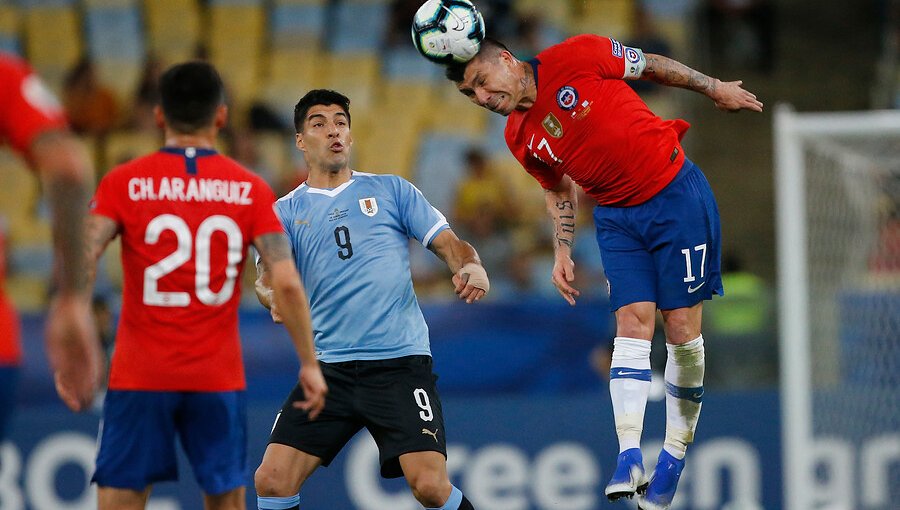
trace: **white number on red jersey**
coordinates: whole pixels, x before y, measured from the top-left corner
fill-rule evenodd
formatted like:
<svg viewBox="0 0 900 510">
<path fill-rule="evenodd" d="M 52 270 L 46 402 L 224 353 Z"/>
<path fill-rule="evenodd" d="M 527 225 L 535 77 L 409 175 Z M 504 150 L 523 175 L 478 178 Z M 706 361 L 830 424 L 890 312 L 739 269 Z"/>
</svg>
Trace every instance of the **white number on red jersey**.
<svg viewBox="0 0 900 510">
<path fill-rule="evenodd" d="M 162 232 L 170 230 L 176 234 L 177 246 L 175 251 L 156 263 L 146 268 L 144 275 L 143 303 L 147 305 L 170 307 L 188 307 L 192 299 L 188 292 L 158 291 L 158 281 L 191 259 L 192 245 L 195 252 L 195 294 L 201 303 L 211 306 L 223 304 L 232 297 L 238 272 L 238 266 L 242 260 L 243 238 L 240 227 L 228 216 L 216 215 L 209 217 L 200 224 L 197 231 L 196 239 L 192 239 L 190 228 L 182 218 L 171 214 L 163 214 L 150 221 L 146 229 L 145 240 L 146 244 L 157 244 Z M 211 239 L 215 232 L 225 233 L 227 240 L 227 262 L 225 270 L 226 279 L 221 289 L 217 293 L 210 289 L 211 269 Z"/>
</svg>

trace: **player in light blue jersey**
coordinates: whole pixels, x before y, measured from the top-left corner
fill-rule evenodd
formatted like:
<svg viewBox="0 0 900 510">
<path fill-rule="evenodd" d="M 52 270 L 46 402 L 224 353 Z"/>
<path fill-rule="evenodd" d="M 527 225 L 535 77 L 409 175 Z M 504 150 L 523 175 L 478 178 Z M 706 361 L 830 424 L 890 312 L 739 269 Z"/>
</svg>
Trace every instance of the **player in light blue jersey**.
<svg viewBox="0 0 900 510">
<path fill-rule="evenodd" d="M 303 152 L 310 170 L 308 180 L 276 203 L 276 211 L 291 241 L 296 263 L 309 296 L 317 355 L 330 392 L 324 409 L 315 421 L 292 403 L 304 394 L 300 386 L 295 387 L 276 418 L 265 455 L 255 477 L 259 509 L 298 509 L 300 487 L 319 465 L 327 466 L 353 435 L 366 426 L 379 446 L 382 477 L 391 478 L 405 476 L 417 500 L 429 510 L 474 510 L 470 502 L 450 483 L 446 467 L 446 440 L 440 400 L 435 385 L 427 328 L 413 289 L 409 265 L 409 239 L 416 239 L 447 263 L 457 295 L 470 304 L 482 298 L 489 290 L 488 278 L 473 247 L 455 236 L 443 215 L 431 205 L 416 187 L 400 177 L 355 172 L 349 166 L 351 144 L 349 98 L 331 90 L 312 90 L 295 107 L 296 146 Z M 257 295 L 278 322 L 281 318 L 272 304 L 268 269 L 258 261 Z"/>
</svg>

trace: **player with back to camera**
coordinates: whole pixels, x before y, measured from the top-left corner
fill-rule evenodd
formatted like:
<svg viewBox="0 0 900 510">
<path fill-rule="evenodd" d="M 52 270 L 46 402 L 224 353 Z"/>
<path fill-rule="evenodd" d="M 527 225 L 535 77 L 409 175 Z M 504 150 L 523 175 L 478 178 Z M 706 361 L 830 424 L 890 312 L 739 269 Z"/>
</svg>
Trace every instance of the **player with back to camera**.
<svg viewBox="0 0 900 510">
<path fill-rule="evenodd" d="M 88 409 L 102 376 L 100 345 L 91 316 L 91 299 L 82 273 L 83 241 L 83 225 L 89 190 L 89 180 L 93 173 L 88 153 L 80 142 L 68 129 L 65 116 L 60 104 L 26 62 L 12 55 L 0 52 L 0 143 L 6 143 L 26 157 L 32 168 L 39 174 L 46 199 L 51 207 L 54 256 L 54 290 L 48 313 L 45 337 L 47 353 L 55 376 L 57 390 L 64 403 L 73 411 Z M 18 319 L 12 305 L 4 293 L 0 293 L 0 441 L 4 435 L 5 427 L 12 410 L 21 356 Z M 4 236 L 0 233 L 0 283 L 5 273 Z"/>
<path fill-rule="evenodd" d="M 222 81 L 210 64 L 192 61 L 169 68 L 160 78 L 161 104 L 154 109 L 158 125 L 165 128 L 165 145 L 161 150 L 113 169 L 101 181 L 92 204 L 87 233 L 89 267 L 86 272 L 93 278 L 100 255 L 115 235 L 122 235 L 123 301 L 99 441 L 94 481 L 98 484 L 98 505 L 101 510 L 144 509 L 153 483 L 177 479 L 175 436 L 180 440 L 204 494 L 204 508 L 215 510 L 245 509 L 246 453 L 246 396 L 238 329 L 240 278 L 249 243 L 254 245 L 272 273 L 274 299 L 284 308 L 284 321 L 300 360 L 299 382 L 306 398 L 294 403 L 315 416 L 322 410 L 327 389 L 313 349 L 311 327 L 305 293 L 292 261 L 290 246 L 273 209 L 274 194 L 261 178 L 213 150 L 217 133 L 227 123 Z"/>
<path fill-rule="evenodd" d="M 411 183 L 397 176 L 367 174 L 350 169 L 352 140 L 349 99 L 338 92 L 322 89 L 309 91 L 295 106 L 296 147 L 303 152 L 309 168 L 309 179 L 278 201 L 275 208 L 291 241 L 297 266 L 309 294 L 317 353 L 331 393 L 323 411 L 316 421 L 310 421 L 306 412 L 291 405 L 304 391 L 296 386 L 276 418 L 268 445 L 255 477 L 259 509 L 298 509 L 301 486 L 320 465 L 327 466 L 358 430 L 366 426 L 378 445 L 382 477 L 405 477 L 416 499 L 428 509 L 473 510 L 472 504 L 450 483 L 446 466 L 446 439 L 441 404 L 435 385 L 427 328 L 413 289 L 409 265 L 409 239 L 414 238 L 448 264 L 457 295 L 470 304 L 482 298 L 489 290 L 488 278 L 473 247 L 456 236 L 445 219 Z M 286 312 L 282 306 L 273 309 L 268 288 L 275 279 L 265 259 L 258 266 L 257 294 L 276 320 Z"/>
<path fill-rule="evenodd" d="M 465 63 L 449 65 L 445 74 L 474 104 L 508 117 L 504 136 L 512 153 L 545 190 L 545 204 L 555 226 L 553 282 L 564 299 L 573 305 L 580 292 L 571 286 L 575 271 L 571 256 L 575 230 L 576 184 L 598 202 L 593 215 L 617 327 L 610 374 L 610 391 L 620 449 L 616 470 L 604 492 L 612 500 L 639 494 L 640 509 L 659 510 L 670 507 L 683 466 L 686 448 L 693 440 L 703 393 L 704 351 L 701 324 L 702 302 L 721 293 L 719 216 L 711 188 L 700 169 L 686 157 L 680 141 L 689 126 L 684 120 L 665 121 L 656 116 L 623 80 L 643 79 L 699 92 L 711 98 L 718 109 L 762 111 L 763 104 L 738 81 L 724 82 L 696 71 L 672 59 L 625 46 L 612 38 L 581 34 L 544 50 L 531 61 L 520 61 L 500 42 L 486 37 L 475 57 Z M 662 312 L 668 352 L 665 374 L 667 418 L 665 442 L 648 485 L 639 444 L 650 383 L 650 346 L 657 308 Z"/>
</svg>

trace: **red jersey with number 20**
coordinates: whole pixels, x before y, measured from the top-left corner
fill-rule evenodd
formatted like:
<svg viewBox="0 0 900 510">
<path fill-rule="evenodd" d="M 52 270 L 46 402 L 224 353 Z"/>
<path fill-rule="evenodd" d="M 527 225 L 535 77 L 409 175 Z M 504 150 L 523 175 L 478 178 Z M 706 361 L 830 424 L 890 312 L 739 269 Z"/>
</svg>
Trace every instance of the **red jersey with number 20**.
<svg viewBox="0 0 900 510">
<path fill-rule="evenodd" d="M 122 244 L 121 258 L 124 271 L 123 302 L 111 368 L 109 389 L 121 390 L 182 391 L 230 391 L 244 389 L 245 381 L 239 340 L 237 311 L 240 298 L 240 279 L 249 243 L 262 234 L 284 232 L 273 210 L 274 194 L 264 180 L 213 150 L 168 148 L 115 168 L 102 179 L 91 205 L 92 213 L 109 217 L 119 225 Z"/>
<path fill-rule="evenodd" d="M 537 90 L 536 102 L 529 110 L 514 110 L 508 117 L 505 135 L 510 150 L 523 166 L 546 190 L 555 187 L 565 174 L 569 176 L 600 204 L 610 206 L 633 206 L 647 201 L 674 179 L 685 158 L 679 141 L 690 125 L 682 120 L 664 120 L 655 115 L 622 78 L 640 76 L 645 64 L 643 53 L 639 49 L 626 47 L 613 39 L 591 35 L 579 35 L 544 50 L 532 62 Z"/>
</svg>

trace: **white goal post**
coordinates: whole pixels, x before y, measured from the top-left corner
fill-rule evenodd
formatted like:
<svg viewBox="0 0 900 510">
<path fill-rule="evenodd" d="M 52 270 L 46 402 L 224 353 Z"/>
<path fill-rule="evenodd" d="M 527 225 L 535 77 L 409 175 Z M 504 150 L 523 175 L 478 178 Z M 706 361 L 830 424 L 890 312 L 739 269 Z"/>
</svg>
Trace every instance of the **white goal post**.
<svg viewBox="0 0 900 510">
<path fill-rule="evenodd" d="M 900 262 L 900 236 L 886 247 L 883 237 L 900 224 L 900 110 L 838 113 L 796 113 L 787 105 L 777 105 L 774 119 L 775 181 L 779 307 L 780 378 L 782 421 L 783 498 L 785 510 L 865 510 L 899 508 L 900 438 Z"/>
</svg>

